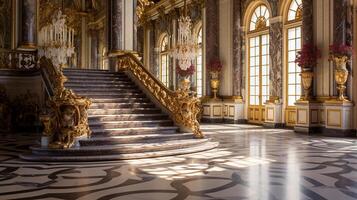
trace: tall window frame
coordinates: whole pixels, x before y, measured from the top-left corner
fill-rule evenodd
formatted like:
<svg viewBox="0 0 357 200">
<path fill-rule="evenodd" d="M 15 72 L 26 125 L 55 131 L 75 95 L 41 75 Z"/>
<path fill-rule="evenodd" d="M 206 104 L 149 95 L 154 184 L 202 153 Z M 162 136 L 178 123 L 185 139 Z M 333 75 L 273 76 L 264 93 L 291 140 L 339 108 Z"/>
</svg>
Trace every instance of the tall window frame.
<svg viewBox="0 0 357 200">
<path fill-rule="evenodd" d="M 257 123 L 263 123 L 265 119 L 265 107 L 264 105 L 267 100 L 269 100 L 270 86 L 270 66 L 269 37 L 269 26 L 270 12 L 267 6 L 262 4 L 256 6 L 249 19 L 248 32 L 247 37 L 248 59 L 247 72 L 248 70 L 248 118 L 250 122 Z"/>
<path fill-rule="evenodd" d="M 168 53 L 169 47 L 169 38 L 167 34 L 164 34 L 161 39 L 159 45 L 160 43 L 159 49 L 160 47 L 160 69 L 159 76 L 162 83 L 167 87 L 169 87 L 169 51 Z"/>
<path fill-rule="evenodd" d="M 196 36 L 196 42 L 198 46 L 198 54 L 196 58 L 195 65 L 196 69 L 195 78 L 196 87 L 197 97 L 201 97 L 203 96 L 204 88 L 204 77 L 203 58 L 203 29 L 201 24 L 198 28 L 198 30 Z"/>
<path fill-rule="evenodd" d="M 296 55 L 299 50 L 301 50 L 302 42 L 302 0 L 291 0 L 289 7 L 287 11 L 287 20 L 285 25 L 286 33 L 286 67 L 286 103 L 288 107 L 295 107 L 294 103 L 301 97 L 302 92 L 301 85 L 301 81 L 300 74 L 301 70 L 299 66 L 295 62 Z"/>
</svg>

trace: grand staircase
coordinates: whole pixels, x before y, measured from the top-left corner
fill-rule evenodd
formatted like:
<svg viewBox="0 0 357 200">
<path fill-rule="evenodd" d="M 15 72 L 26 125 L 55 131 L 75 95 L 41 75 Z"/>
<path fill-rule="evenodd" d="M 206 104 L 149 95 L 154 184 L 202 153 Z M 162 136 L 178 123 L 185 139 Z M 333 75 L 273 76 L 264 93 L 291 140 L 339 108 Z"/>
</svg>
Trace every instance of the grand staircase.
<svg viewBox="0 0 357 200">
<path fill-rule="evenodd" d="M 65 86 L 71 89 L 78 95 L 85 96 L 91 98 L 92 104 L 88 112 L 89 123 L 92 133 L 91 137 L 80 139 L 76 147 L 69 149 L 49 149 L 38 146 L 31 147 L 32 153 L 20 156 L 24 159 L 34 161 L 82 161 L 115 160 L 145 158 L 177 155 L 182 154 L 193 153 L 208 150 L 217 147 L 219 143 L 211 141 L 209 138 L 199 139 L 194 139 L 192 133 L 179 133 L 179 129 L 170 118 L 168 115 L 163 113 L 139 88 L 125 73 L 118 73 L 100 70 L 83 70 L 65 69 L 64 73 L 68 80 Z"/>
</svg>

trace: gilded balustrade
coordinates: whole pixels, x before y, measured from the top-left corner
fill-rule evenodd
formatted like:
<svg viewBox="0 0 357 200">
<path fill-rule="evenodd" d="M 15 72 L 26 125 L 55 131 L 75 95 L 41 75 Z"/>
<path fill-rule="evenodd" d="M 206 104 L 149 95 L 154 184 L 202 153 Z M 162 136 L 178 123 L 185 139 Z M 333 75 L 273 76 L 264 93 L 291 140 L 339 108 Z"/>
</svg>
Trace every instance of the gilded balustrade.
<svg viewBox="0 0 357 200">
<path fill-rule="evenodd" d="M 50 148 L 58 149 L 60 148 L 64 149 L 71 148 L 75 143 L 75 138 L 85 136 L 90 137 L 91 132 L 89 127 L 87 110 L 91 104 L 91 100 L 85 97 L 81 97 L 75 94 L 72 90 L 65 88 L 64 84 L 67 80 L 61 69 L 57 69 L 52 63 L 51 61 L 43 57 L 40 61 L 41 70 L 49 95 L 49 99 L 47 103 L 50 111 L 40 117 L 44 127 L 43 137 L 47 137 L 50 142 L 48 146 Z"/>
<path fill-rule="evenodd" d="M 181 88 L 176 91 L 171 91 L 165 86 L 149 72 L 133 54 L 129 53 L 125 53 L 125 54 L 118 56 L 118 63 L 117 63 L 119 71 L 127 71 L 133 74 L 161 104 L 164 107 L 169 111 L 171 116 L 177 125 L 182 127 L 189 128 L 193 133 L 196 138 L 202 138 L 204 137 L 200 129 L 200 125 L 198 121 L 198 118 L 201 112 L 201 103 L 199 99 L 190 93 L 189 88 Z"/>
<path fill-rule="evenodd" d="M 0 49 L 0 69 L 1 69 L 21 70 L 25 71 L 38 69 L 37 60 L 37 52 L 35 51 L 24 51 L 14 50 Z"/>
</svg>

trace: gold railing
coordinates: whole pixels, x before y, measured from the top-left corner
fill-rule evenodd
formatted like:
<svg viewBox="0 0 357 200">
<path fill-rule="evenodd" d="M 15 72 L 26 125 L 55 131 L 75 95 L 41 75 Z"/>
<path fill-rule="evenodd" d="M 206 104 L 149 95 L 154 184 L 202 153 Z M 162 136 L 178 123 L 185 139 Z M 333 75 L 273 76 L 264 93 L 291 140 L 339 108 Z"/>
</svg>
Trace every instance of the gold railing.
<svg viewBox="0 0 357 200">
<path fill-rule="evenodd" d="M 142 83 L 145 87 L 158 101 L 164 108 L 169 111 L 171 116 L 177 125 L 181 126 L 181 128 L 187 128 L 191 130 L 196 138 L 203 138 L 203 135 L 200 129 L 200 125 L 198 121 L 198 117 L 201 112 L 201 103 L 199 99 L 193 95 L 190 95 L 188 88 L 190 87 L 181 88 L 176 91 L 171 91 L 165 86 L 154 76 L 149 72 L 137 58 L 137 57 L 130 53 L 125 53 L 117 57 L 117 63 L 119 71 L 126 71 L 131 73 L 134 77 Z"/>
<path fill-rule="evenodd" d="M 24 51 L 14 50 L 0 49 L 0 69 L 4 69 L 21 70 L 25 71 L 38 69 L 37 60 L 37 51 Z"/>
<path fill-rule="evenodd" d="M 74 145 L 75 137 L 90 136 L 91 132 L 89 128 L 87 111 L 91 104 L 91 100 L 85 97 L 77 96 L 72 90 L 65 88 L 64 84 L 67 80 L 61 69 L 57 69 L 52 63 L 51 61 L 43 57 L 40 60 L 41 73 L 46 86 L 49 98 L 47 102 L 50 112 L 41 116 L 41 120 L 44 126 L 43 137 L 49 138 L 49 142 L 48 147 L 57 149 L 60 148 L 66 149 L 71 147 Z"/>
</svg>

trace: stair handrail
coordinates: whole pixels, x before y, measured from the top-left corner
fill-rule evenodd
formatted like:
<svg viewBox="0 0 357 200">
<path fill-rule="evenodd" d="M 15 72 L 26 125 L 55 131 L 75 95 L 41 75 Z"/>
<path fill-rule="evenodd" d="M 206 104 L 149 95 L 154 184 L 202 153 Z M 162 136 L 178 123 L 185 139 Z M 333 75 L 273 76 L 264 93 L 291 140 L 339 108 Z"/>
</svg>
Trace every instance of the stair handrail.
<svg viewBox="0 0 357 200">
<path fill-rule="evenodd" d="M 88 122 L 88 116 L 87 112 L 92 101 L 89 98 L 78 96 L 71 90 L 66 88 L 64 84 L 68 79 L 63 73 L 62 68 L 54 66 L 51 60 L 44 57 L 42 57 L 39 62 L 41 73 L 44 81 L 48 96 L 47 105 L 52 112 L 41 115 L 40 119 L 44 126 L 43 137 L 49 138 L 49 143 L 47 147 L 57 149 L 67 149 L 75 146 L 76 138 L 84 136 L 90 137 L 91 133 Z"/>
<path fill-rule="evenodd" d="M 43 57 L 39 60 L 39 64 L 40 70 L 47 94 L 47 98 L 52 98 L 55 94 L 55 90 L 59 91 L 64 89 L 64 82 L 68 80 L 67 79 L 63 74 L 63 73 L 59 71 L 55 68 L 50 60 L 44 57 Z"/>
<path fill-rule="evenodd" d="M 162 106 L 168 110 L 175 123 L 183 128 L 187 128 L 191 130 L 196 138 L 204 138 L 202 131 L 200 129 L 200 125 L 198 121 L 198 117 L 201 112 L 201 101 L 195 96 L 190 94 L 189 87 L 182 87 L 175 91 L 170 90 L 147 69 L 139 60 L 136 56 L 129 52 L 117 56 L 117 67 L 118 71 L 127 71 L 134 75 L 137 80 L 141 82 L 146 88 L 158 101 Z"/>
</svg>

